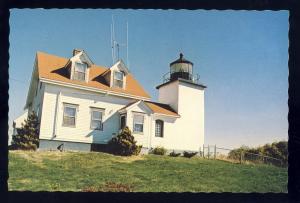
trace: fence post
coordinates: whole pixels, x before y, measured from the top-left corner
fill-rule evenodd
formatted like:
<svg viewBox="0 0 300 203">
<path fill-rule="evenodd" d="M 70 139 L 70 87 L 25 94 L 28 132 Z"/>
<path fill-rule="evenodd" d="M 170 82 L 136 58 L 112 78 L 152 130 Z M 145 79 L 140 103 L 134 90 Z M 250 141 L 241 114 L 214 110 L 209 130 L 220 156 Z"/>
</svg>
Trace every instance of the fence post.
<svg viewBox="0 0 300 203">
<path fill-rule="evenodd" d="M 214 159 L 216 159 L 216 145 L 215 143 L 214 150 Z"/>
<path fill-rule="evenodd" d="M 243 158 L 243 152 L 241 150 L 240 159 L 240 164 L 242 164 Z"/>
<path fill-rule="evenodd" d="M 201 147 L 199 147 L 199 155 L 201 158 L 202 154 Z"/>
<path fill-rule="evenodd" d="M 201 147 L 199 147 L 199 156 L 201 156 Z"/>
<path fill-rule="evenodd" d="M 208 160 L 210 155 L 210 149 L 208 144 Z"/>
</svg>

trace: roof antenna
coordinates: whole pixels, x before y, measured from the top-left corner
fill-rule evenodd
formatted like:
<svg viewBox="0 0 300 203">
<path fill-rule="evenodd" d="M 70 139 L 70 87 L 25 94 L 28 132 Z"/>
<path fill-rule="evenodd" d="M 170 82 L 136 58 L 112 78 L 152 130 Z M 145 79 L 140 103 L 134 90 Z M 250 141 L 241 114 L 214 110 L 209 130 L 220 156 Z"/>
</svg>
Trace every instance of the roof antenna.
<svg viewBox="0 0 300 203">
<path fill-rule="evenodd" d="M 112 63 L 115 64 L 117 60 L 120 60 L 120 46 L 126 46 L 126 57 L 127 69 L 129 66 L 128 49 L 128 22 L 126 22 L 126 43 L 118 43 L 115 38 L 114 18 L 114 17 L 112 14 L 111 34 L 111 39 L 112 57 Z"/>
<path fill-rule="evenodd" d="M 126 23 L 126 39 L 127 37 L 126 41 L 126 45 L 127 51 L 126 49 L 127 57 L 126 55 L 127 59 L 126 58 L 127 65 L 128 70 L 129 68 L 129 56 L 128 58 L 129 55 L 128 50 L 129 52 L 128 45 L 129 47 L 128 40 L 128 20 Z"/>
<path fill-rule="evenodd" d="M 119 43 L 116 43 L 117 47 L 117 59 L 119 60 L 120 59 L 119 56 Z"/>
<path fill-rule="evenodd" d="M 112 64 L 116 63 L 115 62 L 115 45 L 116 41 L 115 41 L 114 26 L 114 18 L 112 14 L 112 18 L 111 31 L 111 41 L 112 55 Z"/>
</svg>

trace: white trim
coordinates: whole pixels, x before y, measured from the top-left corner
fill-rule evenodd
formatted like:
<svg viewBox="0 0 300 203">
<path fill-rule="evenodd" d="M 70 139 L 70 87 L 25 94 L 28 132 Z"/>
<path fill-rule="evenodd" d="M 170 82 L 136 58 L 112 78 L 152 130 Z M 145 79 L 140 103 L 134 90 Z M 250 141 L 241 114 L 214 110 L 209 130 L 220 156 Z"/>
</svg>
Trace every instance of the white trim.
<svg viewBox="0 0 300 203">
<path fill-rule="evenodd" d="M 37 106 L 36 115 L 39 119 L 40 107 L 42 105 L 39 104 Z"/>
<path fill-rule="evenodd" d="M 93 107 L 90 106 L 90 129 L 92 130 L 103 131 L 103 120 L 105 109 L 101 108 Z M 100 129 L 96 128 L 93 128 L 92 126 L 92 122 L 94 121 L 100 121 L 101 127 Z M 101 119 L 94 119 L 93 116 L 93 111 L 96 111 L 101 113 Z"/>
<path fill-rule="evenodd" d="M 121 120 L 123 116 L 125 119 L 125 124 L 124 129 L 127 125 L 127 113 L 122 113 L 121 115 L 120 113 L 119 120 L 119 130 L 122 130 L 121 125 Z"/>
<path fill-rule="evenodd" d="M 88 64 L 85 63 L 80 61 L 81 62 L 75 61 L 74 62 L 74 72 L 72 80 L 83 81 L 87 82 L 87 76 Z M 82 73 L 84 74 L 84 78 L 85 79 L 81 80 L 77 78 L 75 78 L 76 73 L 77 71 L 77 75 L 78 77 L 78 73 Z M 85 65 L 84 69 L 86 70 L 83 71 L 79 70 L 77 64 L 84 65 Z"/>
<path fill-rule="evenodd" d="M 161 119 L 155 119 L 155 125 L 154 130 L 155 128 L 154 136 L 156 137 L 163 138 L 164 136 L 164 121 Z M 158 137 L 157 134 L 157 124 L 160 124 L 160 134 Z"/>
<path fill-rule="evenodd" d="M 76 124 L 78 107 L 80 105 L 75 104 L 65 103 L 63 103 L 63 113 L 62 126 L 65 127 L 71 127 L 76 128 Z M 67 107 L 70 108 L 74 108 L 75 110 L 74 121 L 74 125 L 69 125 L 64 123 L 65 112 L 65 108 Z M 69 117 L 74 117 L 72 116 L 66 116 Z"/>
<path fill-rule="evenodd" d="M 76 88 L 89 91 L 101 93 L 108 94 L 121 97 L 130 98 L 141 100 L 150 101 L 150 98 L 135 96 L 119 92 L 118 93 L 116 92 L 105 90 L 99 90 L 99 88 L 87 87 L 81 85 L 75 84 L 59 81 L 48 79 L 41 77 L 40 80 L 42 82 L 44 82 L 49 84 L 62 85 L 62 86 Z"/>
<path fill-rule="evenodd" d="M 122 60 L 117 61 L 114 65 L 113 64 L 110 68 L 111 70 L 115 69 L 115 68 L 121 71 L 124 71 L 126 76 L 127 74 L 131 73 L 130 72 L 128 68 L 126 66 Z"/>
<path fill-rule="evenodd" d="M 170 117 L 179 118 L 182 116 L 178 115 L 180 116 L 170 115 L 158 113 L 154 113 L 155 116 L 163 116 Z"/>
<path fill-rule="evenodd" d="M 144 134 L 145 130 L 145 115 L 144 113 L 136 112 L 132 112 L 132 116 L 133 122 L 132 120 L 133 124 L 133 133 L 136 134 Z M 135 131 L 135 124 L 139 124 L 143 126 L 143 130 L 142 132 L 138 131 Z M 142 123 L 140 122 L 135 122 L 135 121 L 134 117 L 137 116 L 141 116 L 143 117 L 143 121 Z"/>
<path fill-rule="evenodd" d="M 152 126 L 153 118 L 151 115 L 149 118 L 149 125 L 148 123 L 149 127 L 149 138 L 148 145 L 148 149 L 151 149 L 152 139 L 152 131 L 153 125 Z"/>
<path fill-rule="evenodd" d="M 119 110 L 117 111 L 121 114 L 123 114 L 127 113 L 127 110 L 126 109 L 121 109 L 123 110 Z"/>
<path fill-rule="evenodd" d="M 150 113 L 151 115 L 153 113 L 152 109 L 145 104 L 142 100 L 140 100 L 136 102 L 129 106 L 124 110 L 129 111 L 133 108 L 141 103 L 142 103 L 143 106 L 147 109 L 148 109 L 149 112 L 144 112 L 148 114 Z"/>
<path fill-rule="evenodd" d="M 139 102 L 141 101 L 139 100 L 135 102 L 125 108 L 123 107 L 117 111 L 121 114 L 124 113 L 128 113 L 127 112 L 131 107 L 131 106 L 135 105 Z"/>
<path fill-rule="evenodd" d="M 81 50 L 78 54 L 80 60 L 88 63 L 88 66 L 90 66 L 94 64 L 93 61 L 92 61 L 84 50 Z"/>
<path fill-rule="evenodd" d="M 37 59 L 37 53 L 35 59 L 34 63 L 33 70 L 31 74 L 31 78 L 28 91 L 27 94 L 26 102 L 24 108 L 24 110 L 28 108 L 29 104 L 32 103 L 33 100 L 35 96 L 31 95 L 32 89 L 34 84 L 33 84 L 35 76 L 36 74 L 37 76 L 37 81 L 39 78 L 38 74 Z M 32 100 L 30 103 L 30 99 Z"/>
<path fill-rule="evenodd" d="M 118 111 L 120 113 L 124 113 L 130 111 L 130 109 L 131 109 L 136 106 L 140 103 L 144 103 L 143 104 L 146 108 L 147 109 L 149 110 L 150 114 L 153 114 L 155 116 L 160 116 L 169 117 L 178 118 L 182 117 L 180 115 L 176 116 L 177 115 L 171 115 L 159 113 L 155 113 L 147 104 L 144 104 L 146 103 L 142 101 L 144 100 L 141 100 L 137 101 L 126 108 Z"/>
<path fill-rule="evenodd" d="M 56 137 L 58 134 L 57 130 L 58 116 L 59 108 L 61 93 L 61 91 L 59 91 L 57 95 L 56 102 L 56 108 L 55 113 L 54 124 L 53 137 Z"/>
<path fill-rule="evenodd" d="M 125 89 L 124 78 L 125 80 L 125 73 L 119 70 L 114 70 L 113 73 L 113 87 L 120 88 L 121 89 Z M 117 86 L 115 82 L 115 79 L 117 81 L 121 81 L 122 83 L 122 87 Z M 122 74 L 122 80 L 116 78 L 116 73 L 118 73 Z"/>
<path fill-rule="evenodd" d="M 55 138 L 47 137 L 43 137 L 39 139 L 42 140 L 57 141 L 69 141 L 79 143 L 83 143 L 92 144 L 96 143 L 97 144 L 106 144 L 110 141 L 109 140 L 108 138 L 107 141 L 108 142 L 96 140 L 91 141 L 89 140 L 84 140 L 76 138 L 77 139 L 69 138 L 61 138 L 57 137 Z"/>
</svg>

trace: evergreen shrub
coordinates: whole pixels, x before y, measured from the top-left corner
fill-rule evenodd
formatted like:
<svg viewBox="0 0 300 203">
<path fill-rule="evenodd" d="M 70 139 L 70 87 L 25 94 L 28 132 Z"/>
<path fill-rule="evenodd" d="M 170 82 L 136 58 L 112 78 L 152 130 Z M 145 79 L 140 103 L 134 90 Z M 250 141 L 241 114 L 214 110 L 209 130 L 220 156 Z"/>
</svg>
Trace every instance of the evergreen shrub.
<svg viewBox="0 0 300 203">
<path fill-rule="evenodd" d="M 152 154 L 159 155 L 165 155 L 167 151 L 164 147 L 155 147 L 151 152 Z"/>
<path fill-rule="evenodd" d="M 190 158 L 196 155 L 198 152 L 190 152 L 184 151 L 183 154 L 184 157 L 189 158 Z"/>
<path fill-rule="evenodd" d="M 17 150 L 35 150 L 38 148 L 39 144 L 39 125 L 38 118 L 35 112 L 34 111 L 30 113 L 29 114 L 26 120 L 25 119 L 23 124 L 22 122 L 22 127 L 18 129 L 17 130 L 17 134 L 12 136 L 12 141 L 10 149 Z"/>
<path fill-rule="evenodd" d="M 181 153 L 177 153 L 174 151 L 173 151 L 168 155 L 172 157 L 177 157 L 181 155 Z"/>
<path fill-rule="evenodd" d="M 143 145 L 137 145 L 133 135 L 128 127 L 125 127 L 118 135 L 110 140 L 108 144 L 108 152 L 112 153 L 112 154 L 124 156 L 137 155 L 140 153 L 142 146 Z"/>
</svg>

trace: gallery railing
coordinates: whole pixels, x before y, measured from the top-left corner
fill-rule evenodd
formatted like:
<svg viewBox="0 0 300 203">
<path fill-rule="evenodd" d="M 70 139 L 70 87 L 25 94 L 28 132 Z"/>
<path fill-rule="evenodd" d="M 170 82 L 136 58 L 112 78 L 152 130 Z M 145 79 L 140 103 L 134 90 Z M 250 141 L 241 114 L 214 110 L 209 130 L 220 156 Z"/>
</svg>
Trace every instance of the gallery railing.
<svg viewBox="0 0 300 203">
<path fill-rule="evenodd" d="M 179 78 L 180 78 L 192 81 L 193 83 L 200 84 L 200 78 L 199 74 L 190 74 L 189 72 L 181 71 L 179 72 L 167 72 L 167 73 L 163 75 L 163 83 L 170 81 L 175 80 Z"/>
</svg>

